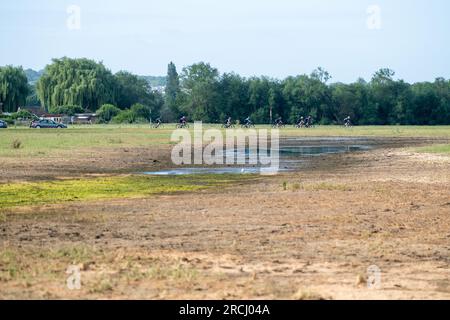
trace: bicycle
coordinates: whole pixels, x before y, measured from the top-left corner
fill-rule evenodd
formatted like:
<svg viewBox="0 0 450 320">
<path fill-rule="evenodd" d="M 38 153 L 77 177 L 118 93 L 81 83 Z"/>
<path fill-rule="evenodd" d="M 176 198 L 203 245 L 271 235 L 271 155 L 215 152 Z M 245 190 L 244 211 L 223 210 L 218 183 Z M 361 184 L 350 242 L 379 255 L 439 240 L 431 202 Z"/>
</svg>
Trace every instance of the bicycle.
<svg viewBox="0 0 450 320">
<path fill-rule="evenodd" d="M 176 125 L 176 128 L 179 129 L 185 129 L 189 128 L 189 124 L 187 123 L 180 123 Z"/>
<path fill-rule="evenodd" d="M 255 125 L 252 123 L 245 123 L 247 124 L 243 124 L 242 123 L 241 128 L 246 129 L 255 128 Z"/>
<path fill-rule="evenodd" d="M 155 123 L 150 126 L 154 129 L 162 128 L 165 126 L 161 123 Z"/>
</svg>

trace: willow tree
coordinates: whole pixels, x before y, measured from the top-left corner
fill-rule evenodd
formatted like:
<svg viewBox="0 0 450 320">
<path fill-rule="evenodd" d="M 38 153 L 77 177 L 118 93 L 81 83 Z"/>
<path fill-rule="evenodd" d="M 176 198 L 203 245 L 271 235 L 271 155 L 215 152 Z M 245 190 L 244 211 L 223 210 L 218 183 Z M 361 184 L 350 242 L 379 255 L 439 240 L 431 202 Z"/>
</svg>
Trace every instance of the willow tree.
<svg viewBox="0 0 450 320">
<path fill-rule="evenodd" d="M 16 112 L 19 106 L 25 104 L 26 99 L 29 91 L 28 83 L 26 75 L 22 68 L 23 67 L 17 67 L 8 66 L 4 67 L 0 67 L 0 104 L 2 107 L 0 111 L 9 112 Z"/>
<path fill-rule="evenodd" d="M 60 106 L 69 105 L 78 106 L 96 111 L 101 105 L 108 103 L 115 103 L 116 91 L 115 79 L 111 72 L 101 63 L 86 59 L 71 59 L 65 57 L 61 59 L 53 59 L 53 63 L 46 66 L 44 73 L 37 84 L 37 92 L 42 105 L 48 110 Z"/>
</svg>

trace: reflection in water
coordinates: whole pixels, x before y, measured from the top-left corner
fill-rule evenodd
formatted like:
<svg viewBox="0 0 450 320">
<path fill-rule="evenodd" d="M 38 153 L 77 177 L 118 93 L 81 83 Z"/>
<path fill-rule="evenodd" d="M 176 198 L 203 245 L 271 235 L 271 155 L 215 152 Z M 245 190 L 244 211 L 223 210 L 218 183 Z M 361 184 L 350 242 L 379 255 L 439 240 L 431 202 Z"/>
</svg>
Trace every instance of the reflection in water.
<svg viewBox="0 0 450 320">
<path fill-rule="evenodd" d="M 297 169 L 306 158 L 323 155 L 370 150 L 370 147 L 363 145 L 328 145 L 308 146 L 286 145 L 284 146 L 280 146 L 279 155 L 280 153 L 280 171 L 289 171 Z M 151 175 L 185 175 L 208 174 L 258 174 L 266 169 L 253 166 L 235 167 L 220 167 L 206 166 L 208 167 L 182 168 L 149 172 L 144 172 L 144 174 Z M 228 156 L 245 157 L 248 161 L 249 155 L 249 149 L 235 149 L 224 151 L 224 157 Z"/>
</svg>

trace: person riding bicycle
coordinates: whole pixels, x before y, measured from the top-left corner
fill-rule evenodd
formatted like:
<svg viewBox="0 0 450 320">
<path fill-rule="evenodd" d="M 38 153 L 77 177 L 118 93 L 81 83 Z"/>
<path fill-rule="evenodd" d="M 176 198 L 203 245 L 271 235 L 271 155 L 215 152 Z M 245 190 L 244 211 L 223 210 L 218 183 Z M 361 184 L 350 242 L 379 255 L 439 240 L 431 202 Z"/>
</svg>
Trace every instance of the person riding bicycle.
<svg viewBox="0 0 450 320">
<path fill-rule="evenodd" d="M 304 124 L 306 128 L 309 128 L 312 124 L 312 118 L 311 116 L 307 116 L 305 120 L 305 124 Z"/>
<path fill-rule="evenodd" d="M 297 122 L 297 126 L 299 127 L 303 127 L 305 123 L 304 118 L 302 115 Z"/>
<path fill-rule="evenodd" d="M 152 125 L 153 128 L 159 128 L 161 126 L 162 122 L 160 117 L 158 117 Z"/>
<path fill-rule="evenodd" d="M 349 126 L 351 125 L 351 118 L 352 117 L 348 116 L 344 119 L 344 125 L 348 127 Z"/>
<path fill-rule="evenodd" d="M 283 126 L 283 122 L 282 117 L 278 117 L 275 121 L 275 125 L 279 127 L 279 126 Z"/>
<path fill-rule="evenodd" d="M 225 126 L 226 128 L 230 128 L 232 125 L 232 119 L 233 118 L 229 117 L 228 118 L 226 121 Z"/>
<path fill-rule="evenodd" d="M 244 120 L 245 125 L 248 126 L 252 125 L 252 120 L 251 122 L 250 116 L 248 117 Z"/>
</svg>

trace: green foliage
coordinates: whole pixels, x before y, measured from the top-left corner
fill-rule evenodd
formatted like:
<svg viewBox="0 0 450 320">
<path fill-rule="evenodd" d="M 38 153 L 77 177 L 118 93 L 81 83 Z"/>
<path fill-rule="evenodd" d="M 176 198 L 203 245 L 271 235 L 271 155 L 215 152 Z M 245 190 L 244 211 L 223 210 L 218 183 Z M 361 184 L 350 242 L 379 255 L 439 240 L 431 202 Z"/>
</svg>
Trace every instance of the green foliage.
<svg viewBox="0 0 450 320">
<path fill-rule="evenodd" d="M 28 106 L 41 106 L 39 98 L 37 94 L 35 85 L 30 85 L 29 88 L 29 92 L 26 98 L 25 105 Z"/>
<path fill-rule="evenodd" d="M 19 120 L 17 119 L 26 120 L 31 120 L 36 118 L 36 116 L 32 114 L 32 113 L 27 110 L 20 110 L 20 111 L 13 113 L 10 118 L 13 120 Z"/>
<path fill-rule="evenodd" d="M 96 110 L 104 103 L 114 103 L 116 96 L 116 82 L 111 72 L 104 67 L 102 63 L 98 63 L 94 61 L 86 59 L 71 59 L 66 57 L 61 59 L 53 59 L 53 63 L 46 66 L 44 73 L 37 83 L 37 92 L 43 106 L 48 110 L 59 106 L 70 105 L 77 105 L 87 109 Z"/>
<path fill-rule="evenodd" d="M 117 107 L 113 105 L 109 104 L 104 104 L 101 108 L 97 110 L 97 116 L 100 123 L 107 123 L 109 122 L 121 112 L 121 110 Z"/>
<path fill-rule="evenodd" d="M 136 120 L 135 114 L 130 110 L 129 109 L 127 110 L 122 110 L 117 116 L 113 117 L 112 122 L 118 124 L 130 124 L 135 122 Z"/>
<path fill-rule="evenodd" d="M 205 122 L 217 122 L 220 114 L 218 109 L 220 97 L 219 90 L 219 80 L 220 78 L 218 70 L 205 63 L 202 62 L 185 68 L 183 69 L 182 78 L 183 87 L 187 93 L 183 102 L 180 108 L 181 113 L 191 115 L 192 120 L 201 120 Z"/>
<path fill-rule="evenodd" d="M 315 123 L 342 125 L 345 117 L 350 116 L 354 125 L 439 125 L 450 124 L 450 81 L 440 78 L 435 81 L 411 84 L 395 79 L 395 72 L 387 68 L 378 70 L 369 82 L 360 79 L 350 84 L 330 83 L 331 75 L 322 68 L 318 68 L 309 75 L 305 74 L 287 78 L 282 81 L 265 77 L 244 78 L 232 73 L 221 74 L 209 64 L 202 62 L 185 67 L 179 76 L 175 65 L 171 62 L 168 66 L 167 76 L 157 80 L 166 83 L 165 96 L 151 90 L 148 79 L 123 71 L 113 75 L 100 63 L 85 59 L 73 59 L 64 58 L 54 60 L 52 64 L 47 66 L 37 85 L 37 95 L 48 111 L 61 106 L 72 105 L 95 110 L 103 104 L 111 104 L 125 110 L 119 113 L 116 109 L 110 109 L 100 112 L 102 122 L 112 121 L 119 123 L 148 122 L 151 118 L 162 117 L 164 121 L 173 121 L 184 115 L 191 121 L 200 120 L 207 122 L 222 122 L 229 117 L 241 121 L 249 115 L 254 123 L 268 123 L 281 116 L 285 122 L 294 123 L 301 117 L 312 116 Z M 8 101 L 3 109 L 15 111 L 23 101 L 23 92 L 14 87 L 4 85 L 0 90 L 0 99 L 6 102 L 5 88 L 8 87 Z M 33 106 L 37 100 L 32 87 L 26 103 Z M 19 68 L 11 79 L 23 78 L 23 71 Z M 29 74 L 34 80 L 40 75 Z"/>
<path fill-rule="evenodd" d="M 440 78 L 433 83 L 428 82 L 412 84 L 394 78 L 395 72 L 386 68 L 376 72 L 369 83 L 360 78 L 354 83 L 349 84 L 337 83 L 328 84 L 331 78 L 330 74 L 320 67 L 310 74 L 290 77 L 280 81 L 264 77 L 254 77 L 247 79 L 234 74 L 226 74 L 220 75 L 216 69 L 205 63 L 198 63 L 183 69 L 181 85 L 181 91 L 178 95 L 171 109 L 178 111 L 177 116 L 183 114 L 191 120 L 201 120 L 205 122 L 223 122 L 228 116 L 240 121 L 250 115 L 254 123 L 268 123 L 280 115 L 286 122 L 294 123 L 302 116 L 312 116 L 315 123 L 326 124 L 342 124 L 345 117 L 350 116 L 353 124 L 362 125 L 395 125 L 399 124 L 430 125 L 441 125 L 450 124 L 450 81 Z"/>
<path fill-rule="evenodd" d="M 150 86 L 146 80 L 142 79 L 137 76 L 125 71 L 121 71 L 115 74 L 115 78 L 117 82 L 117 92 L 118 92 L 116 101 L 118 106 L 124 109 L 128 109 L 135 103 L 149 104 L 153 99 Z"/>
<path fill-rule="evenodd" d="M 15 112 L 21 105 L 25 104 L 26 99 L 30 89 L 28 85 L 27 78 L 25 73 L 21 67 L 5 66 L 7 67 L 0 67 L 0 104 L 2 104 L 0 111 L 7 112 Z"/>
<path fill-rule="evenodd" d="M 61 59 L 54 59 L 52 64 L 48 65 L 45 69 L 43 74 L 38 81 L 36 89 L 39 98 L 43 106 L 50 111 L 54 110 L 60 106 L 78 106 L 83 109 L 87 109 L 95 111 L 101 106 L 105 104 L 117 105 L 124 109 L 128 109 L 134 104 L 139 103 L 148 106 L 151 111 L 151 116 L 157 116 L 163 104 L 163 97 L 158 93 L 152 91 L 150 86 L 146 80 L 128 72 L 122 71 L 114 75 L 100 63 L 86 59 L 77 59 L 63 58 Z"/>
<path fill-rule="evenodd" d="M 167 83 L 165 91 L 165 104 L 166 108 L 175 114 L 179 112 L 177 105 L 177 100 L 181 93 L 179 76 L 177 72 L 175 64 L 172 61 L 168 66 L 167 79 Z"/>
<path fill-rule="evenodd" d="M 135 119 L 145 119 L 146 121 L 150 121 L 151 117 L 151 108 L 138 103 L 131 106 L 130 110 L 134 115 Z"/>
<path fill-rule="evenodd" d="M 60 114 L 65 115 L 72 116 L 78 113 L 83 113 L 84 111 L 84 109 L 82 107 L 78 106 L 73 106 L 69 105 L 67 106 L 63 106 L 53 107 L 49 109 L 49 112 L 55 114 Z"/>
<path fill-rule="evenodd" d="M 129 123 L 127 124 L 136 123 L 146 123 L 150 121 L 151 115 L 151 109 L 147 106 L 140 104 L 135 104 L 129 109 L 120 111 L 112 120 L 115 123 Z"/>
</svg>

